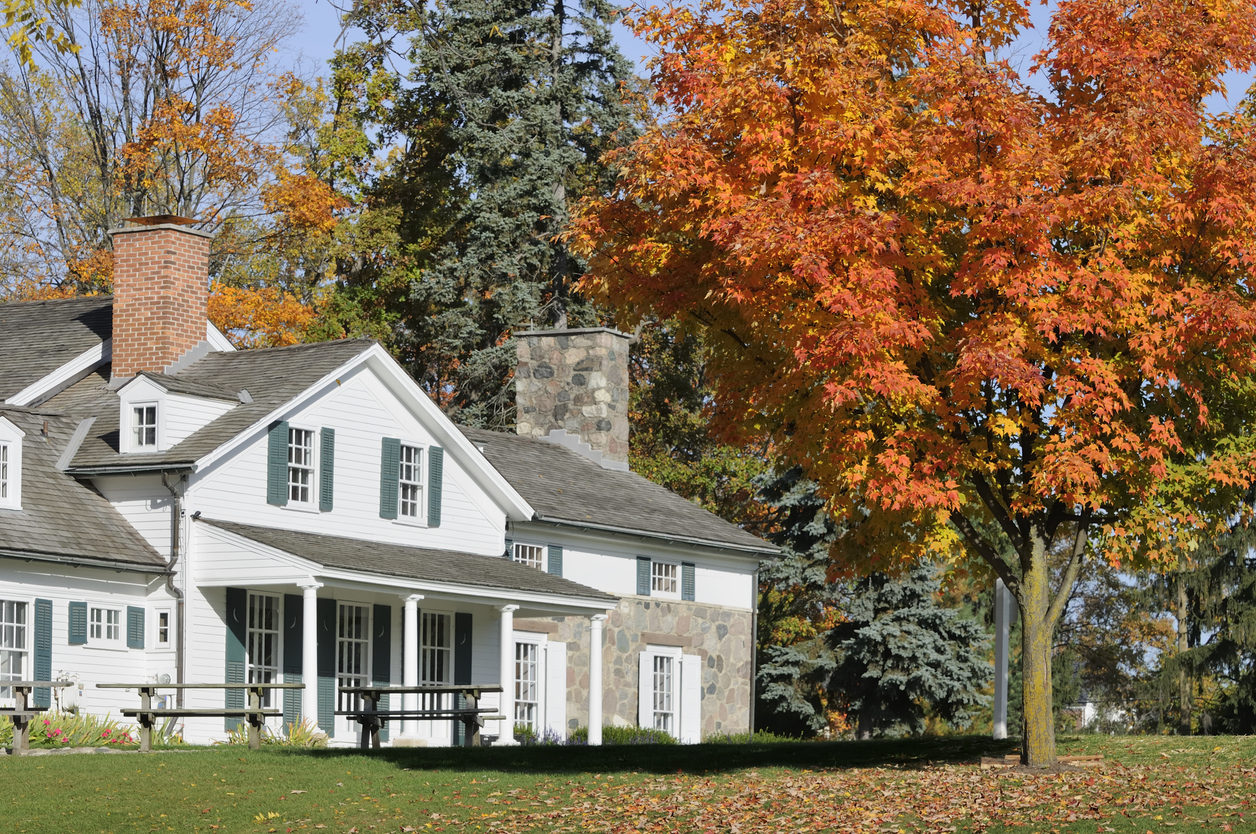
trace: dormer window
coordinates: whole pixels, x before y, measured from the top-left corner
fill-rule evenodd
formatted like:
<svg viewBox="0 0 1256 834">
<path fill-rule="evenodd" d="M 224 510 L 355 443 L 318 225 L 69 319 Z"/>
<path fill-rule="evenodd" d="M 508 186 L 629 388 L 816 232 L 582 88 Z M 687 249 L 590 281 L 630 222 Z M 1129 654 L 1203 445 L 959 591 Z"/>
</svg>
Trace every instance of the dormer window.
<svg viewBox="0 0 1256 834">
<path fill-rule="evenodd" d="M 22 467 L 21 460 L 23 431 L 0 415 L 0 509 L 21 509 L 21 483 Z"/>
<path fill-rule="evenodd" d="M 133 446 L 137 451 L 146 449 L 157 450 L 157 405 L 149 403 L 133 406 L 132 434 Z"/>
</svg>

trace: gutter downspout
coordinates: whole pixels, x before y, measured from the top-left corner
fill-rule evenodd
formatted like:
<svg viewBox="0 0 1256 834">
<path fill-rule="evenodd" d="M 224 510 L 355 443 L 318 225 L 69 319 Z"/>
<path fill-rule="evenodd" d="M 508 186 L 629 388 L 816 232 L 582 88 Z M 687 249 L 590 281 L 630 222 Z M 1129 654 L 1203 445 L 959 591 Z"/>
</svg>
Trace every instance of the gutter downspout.
<svg viewBox="0 0 1256 834">
<path fill-rule="evenodd" d="M 181 555 L 183 500 L 182 494 L 168 482 L 166 475 L 163 471 L 162 482 L 172 496 L 173 502 L 171 515 L 169 572 L 166 581 L 168 591 L 176 600 L 175 628 L 177 637 L 175 641 L 176 683 L 184 684 L 184 617 L 184 594 L 176 585 L 176 568 Z M 177 689 L 176 694 L 176 707 L 182 709 L 184 705 L 183 689 Z M 187 475 L 182 475 L 179 480 L 185 479 Z"/>
<path fill-rule="evenodd" d="M 756 730 L 755 721 L 756 717 L 757 669 L 757 658 L 758 636 L 757 632 L 758 614 L 758 608 L 760 597 L 759 574 L 759 568 L 757 564 L 753 574 L 753 584 L 755 591 L 755 604 L 752 610 L 751 635 L 751 655 L 750 664 L 751 672 L 750 681 L 749 728 L 752 743 Z"/>
</svg>

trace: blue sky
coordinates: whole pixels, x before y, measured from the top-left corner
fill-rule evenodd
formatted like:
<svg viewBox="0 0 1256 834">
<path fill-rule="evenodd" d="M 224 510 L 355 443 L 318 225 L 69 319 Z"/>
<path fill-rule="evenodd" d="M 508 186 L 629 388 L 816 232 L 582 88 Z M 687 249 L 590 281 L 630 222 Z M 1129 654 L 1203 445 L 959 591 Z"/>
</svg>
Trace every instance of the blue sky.
<svg viewBox="0 0 1256 834">
<path fill-rule="evenodd" d="M 299 50 L 315 72 L 322 74 L 326 61 L 334 54 L 336 38 L 340 35 L 338 16 L 335 9 L 325 0 L 306 0 L 302 5 L 306 20 L 306 30 L 298 40 Z M 1027 31 L 1008 51 L 1007 57 L 1015 68 L 1025 73 L 1032 62 L 1033 55 L 1041 49 L 1053 3 L 1033 6 L 1031 13 L 1035 29 Z M 1225 80 L 1229 97 L 1215 95 L 1207 103 L 1213 113 L 1232 108 L 1243 96 L 1253 79 L 1251 75 L 1229 73 Z M 638 74 L 645 74 L 644 61 L 650 53 L 649 46 L 622 26 L 616 26 L 616 40 L 621 50 L 632 62 Z"/>
</svg>

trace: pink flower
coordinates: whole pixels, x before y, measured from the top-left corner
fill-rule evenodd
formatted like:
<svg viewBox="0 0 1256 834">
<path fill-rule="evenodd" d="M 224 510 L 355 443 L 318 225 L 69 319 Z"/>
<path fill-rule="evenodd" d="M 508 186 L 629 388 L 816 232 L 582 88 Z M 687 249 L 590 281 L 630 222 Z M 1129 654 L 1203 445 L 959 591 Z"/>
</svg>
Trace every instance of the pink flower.
<svg viewBox="0 0 1256 834">
<path fill-rule="evenodd" d="M 49 726 L 50 724 L 50 720 L 46 719 L 44 719 L 43 722 L 45 726 Z"/>
<path fill-rule="evenodd" d="M 107 737 L 111 734 L 111 730 L 107 729 L 102 732 L 102 736 Z"/>
</svg>

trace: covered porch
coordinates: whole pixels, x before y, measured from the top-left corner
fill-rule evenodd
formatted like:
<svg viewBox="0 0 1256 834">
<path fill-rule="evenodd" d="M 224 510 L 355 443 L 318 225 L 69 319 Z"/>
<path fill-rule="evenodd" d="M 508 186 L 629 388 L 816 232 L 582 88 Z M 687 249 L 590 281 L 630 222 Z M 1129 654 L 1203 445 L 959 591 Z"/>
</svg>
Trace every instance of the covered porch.
<svg viewBox="0 0 1256 834">
<path fill-rule="evenodd" d="M 318 726 L 336 745 L 357 743 L 358 725 L 334 713 L 359 706 L 339 691 L 344 687 L 435 684 L 502 684 L 502 695 L 485 695 L 485 705 L 507 718 L 486 723 L 482 735 L 497 744 L 514 744 L 513 723 L 525 724 L 537 735 L 565 738 L 569 730 L 568 645 L 539 632 L 517 631 L 514 622 L 562 616 L 588 618 L 590 743 L 600 743 L 603 623 L 616 598 L 504 558 L 445 552 L 207 520 L 198 518 L 196 590 L 222 626 L 222 669 L 227 681 L 271 680 L 308 683 L 304 690 L 284 693 L 283 717 L 274 730 L 304 720 Z M 408 721 L 387 727 L 380 740 L 396 746 L 445 746 L 466 743 L 460 722 Z M 189 678 L 213 672 L 213 637 L 202 642 L 198 634 L 188 650 L 201 659 L 188 665 Z M 407 695 L 400 707 L 416 710 L 418 696 Z"/>
</svg>

